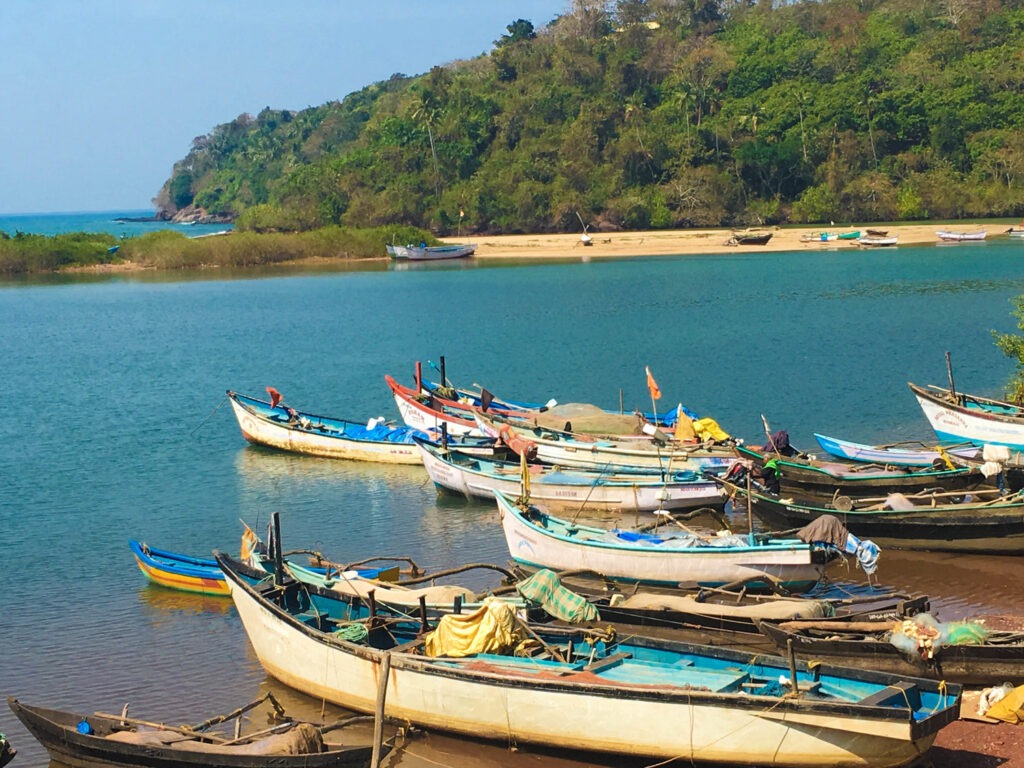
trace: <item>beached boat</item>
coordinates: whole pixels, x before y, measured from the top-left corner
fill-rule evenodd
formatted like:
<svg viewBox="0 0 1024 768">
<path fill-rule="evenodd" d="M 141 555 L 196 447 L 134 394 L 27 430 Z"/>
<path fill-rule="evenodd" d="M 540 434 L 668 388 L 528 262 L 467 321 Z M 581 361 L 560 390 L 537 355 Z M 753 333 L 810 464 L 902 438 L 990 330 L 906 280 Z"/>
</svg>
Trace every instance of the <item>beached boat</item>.
<svg viewBox="0 0 1024 768">
<path fill-rule="evenodd" d="M 13 697 L 8 697 L 8 706 L 28 730 L 46 749 L 52 760 L 61 765 L 82 768 L 124 767 L 129 768 L 365 768 L 371 764 L 372 746 L 345 746 L 324 742 L 325 729 L 312 723 L 283 719 L 283 710 L 274 702 L 280 722 L 275 726 L 251 735 L 238 737 L 210 732 L 206 729 L 225 720 L 213 718 L 195 726 L 172 726 L 117 714 L 85 713 L 45 708 L 24 703 Z M 253 708 L 262 699 L 227 716 L 233 718 Z M 388 745 L 382 745 L 382 753 L 387 754 Z"/>
<path fill-rule="evenodd" d="M 770 583 L 779 583 L 791 591 L 807 590 L 821 579 L 828 563 L 838 555 L 833 547 L 812 544 L 795 537 L 774 538 L 769 535 L 703 533 L 666 527 L 656 532 L 590 526 L 552 516 L 533 507 L 523 509 L 499 491 L 495 491 L 505 540 L 513 560 L 526 567 L 559 570 L 588 570 L 616 581 L 675 586 L 719 586 L 741 582 L 764 587 Z"/>
<path fill-rule="evenodd" d="M 823 231 L 819 233 L 810 234 L 802 237 L 801 240 L 805 242 L 830 242 L 844 240 L 858 240 L 862 235 L 860 230 L 839 233 Z"/>
<path fill-rule="evenodd" d="M 228 593 L 223 574 L 213 558 L 194 557 L 151 547 L 145 543 L 132 539 L 129 545 L 139 569 L 151 581 L 162 586 L 178 590 L 213 596 L 227 597 Z"/>
<path fill-rule="evenodd" d="M 768 232 L 733 232 L 730 238 L 723 244 L 730 246 L 751 245 L 766 245 L 772 237 L 772 233 Z"/>
<path fill-rule="evenodd" d="M 524 468 L 520 462 L 500 461 L 470 455 L 420 439 L 419 445 L 425 467 L 432 481 L 440 489 L 470 497 L 493 500 L 495 489 L 515 497 L 528 493 L 531 502 L 546 512 L 577 512 L 584 509 L 611 512 L 645 512 L 678 510 L 706 506 L 721 506 L 722 500 L 716 484 L 691 470 L 678 470 L 663 476 L 657 470 L 648 473 L 591 470 L 531 464 Z"/>
<path fill-rule="evenodd" d="M 935 233 L 940 241 L 949 242 L 978 241 L 985 240 L 987 234 L 985 229 L 975 231 L 965 232 L 949 230 L 940 230 Z"/>
<path fill-rule="evenodd" d="M 1018 450 L 1024 450 L 1024 407 L 1006 401 L 958 392 L 932 385 L 925 388 L 907 383 L 940 440 L 957 441 L 969 441 L 980 445 L 985 444 L 1003 445 Z"/>
<path fill-rule="evenodd" d="M 273 388 L 269 388 L 273 402 L 268 402 L 227 390 L 227 396 L 244 438 L 251 443 L 313 456 L 395 464 L 420 464 L 419 452 L 413 440 L 414 435 L 427 436 L 426 432 L 406 427 L 391 426 L 376 418 L 363 423 L 297 411 L 278 399 L 279 395 Z"/>
<path fill-rule="evenodd" d="M 838 496 L 826 501 L 800 501 L 759 490 L 718 478 L 742 509 L 748 499 L 752 512 L 770 525 L 785 529 L 802 526 L 824 515 L 836 515 L 854 536 L 869 538 L 880 546 L 897 549 L 998 554 L 1024 554 L 1024 497 L 1020 493 L 1004 496 L 996 489 L 949 492 L 938 490 L 913 493 L 892 492 L 873 497 Z"/>
<path fill-rule="evenodd" d="M 818 460 L 807 457 L 766 452 L 756 446 L 736 446 L 739 456 L 756 469 L 754 478 L 760 478 L 755 484 L 786 497 L 813 502 L 828 502 L 839 497 L 855 498 L 896 492 L 915 493 L 937 488 L 952 491 L 963 491 L 979 489 L 994 489 L 995 485 L 979 469 L 961 466 L 917 467 Z M 737 464 L 732 471 L 742 471 Z"/>
<path fill-rule="evenodd" d="M 736 460 L 733 443 L 727 439 L 721 444 L 679 441 L 655 429 L 651 429 L 652 435 L 617 436 L 611 437 L 572 433 L 510 421 L 500 421 L 476 412 L 474 418 L 481 432 L 487 436 L 500 437 L 505 433 L 534 444 L 537 461 L 558 466 L 587 468 L 608 471 L 628 471 L 629 467 L 669 471 L 685 469 L 708 472 L 725 472 Z"/>
<path fill-rule="evenodd" d="M 892 247 L 898 244 L 898 236 L 878 236 L 866 235 L 858 238 L 857 242 L 860 246 L 869 247 Z"/>
<path fill-rule="evenodd" d="M 477 246 L 473 244 L 456 244 L 437 246 L 415 245 L 411 244 L 403 245 L 389 245 L 385 247 L 390 257 L 397 260 L 426 261 L 464 258 L 473 255 Z"/>
<path fill-rule="evenodd" d="M 957 443 L 944 446 L 924 443 L 920 441 L 901 441 L 889 444 L 871 445 L 853 442 L 814 433 L 814 437 L 825 452 L 848 461 L 875 464 L 883 466 L 929 467 L 936 466 L 936 461 L 945 466 L 947 457 L 971 458 L 980 454 L 980 448 L 974 444 Z"/>
<path fill-rule="evenodd" d="M 790 645 L 799 656 L 833 660 L 847 666 L 949 681 L 966 685 L 987 686 L 1024 678 L 1024 630 L 993 630 L 981 622 L 965 621 L 942 623 L 930 614 L 919 614 L 909 618 L 855 621 L 817 620 L 782 620 L 754 619 L 757 626 L 779 652 L 787 652 Z"/>
<path fill-rule="evenodd" d="M 926 752 L 939 729 L 957 718 L 961 691 L 957 685 L 841 668 L 653 639 L 600 636 L 591 629 L 574 631 L 524 626 L 508 606 L 491 600 L 474 615 L 444 617 L 432 631 L 422 635 L 419 621 L 380 623 L 342 597 L 294 581 L 250 583 L 228 557 L 218 556 L 243 626 L 256 655 L 267 673 L 308 694 L 360 712 L 375 712 L 420 726 L 486 739 L 612 754 L 734 765 L 860 766 L 864 768 L 902 765 Z M 492 632 L 475 632 L 482 622 L 491 622 Z M 457 642 L 468 633 L 473 635 L 472 646 Z"/>
</svg>

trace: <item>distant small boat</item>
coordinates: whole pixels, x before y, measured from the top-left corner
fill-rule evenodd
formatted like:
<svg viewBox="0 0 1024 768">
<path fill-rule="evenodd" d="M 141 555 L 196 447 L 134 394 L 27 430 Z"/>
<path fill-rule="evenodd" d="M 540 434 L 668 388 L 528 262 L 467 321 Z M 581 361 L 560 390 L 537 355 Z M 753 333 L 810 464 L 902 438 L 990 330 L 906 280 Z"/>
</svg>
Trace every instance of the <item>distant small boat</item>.
<svg viewBox="0 0 1024 768">
<path fill-rule="evenodd" d="M 857 239 L 858 244 L 865 247 L 891 247 L 898 245 L 898 238 L 895 236 L 865 236 Z"/>
<path fill-rule="evenodd" d="M 985 229 L 969 232 L 964 232 L 945 230 L 940 230 L 936 232 L 939 239 L 948 242 L 975 241 L 980 241 L 985 239 L 987 234 Z"/>
<path fill-rule="evenodd" d="M 725 245 L 733 246 L 746 245 L 764 245 L 768 243 L 772 237 L 772 233 L 760 232 L 734 232 L 730 238 L 725 243 Z"/>
<path fill-rule="evenodd" d="M 805 236 L 801 239 L 805 242 L 827 242 L 841 240 L 858 240 L 861 236 L 861 231 L 858 230 L 844 233 L 822 232 Z"/>
<path fill-rule="evenodd" d="M 110 255 L 116 254 L 119 250 L 120 249 L 120 245 L 116 245 L 109 247 L 107 250 L 107 254 Z"/>
<path fill-rule="evenodd" d="M 477 246 L 473 244 L 457 244 L 438 246 L 415 245 L 411 244 L 405 246 L 393 245 L 386 245 L 386 249 L 390 257 L 397 260 L 407 260 L 414 261 L 437 260 L 463 258 L 473 255 Z"/>
<path fill-rule="evenodd" d="M 1014 238 L 1024 238 L 1024 228 L 1011 228 L 1005 233 L 1010 236 Z"/>
<path fill-rule="evenodd" d="M 866 235 L 870 237 L 886 237 L 888 234 L 888 230 L 877 229 L 873 228 L 866 228 Z"/>
</svg>

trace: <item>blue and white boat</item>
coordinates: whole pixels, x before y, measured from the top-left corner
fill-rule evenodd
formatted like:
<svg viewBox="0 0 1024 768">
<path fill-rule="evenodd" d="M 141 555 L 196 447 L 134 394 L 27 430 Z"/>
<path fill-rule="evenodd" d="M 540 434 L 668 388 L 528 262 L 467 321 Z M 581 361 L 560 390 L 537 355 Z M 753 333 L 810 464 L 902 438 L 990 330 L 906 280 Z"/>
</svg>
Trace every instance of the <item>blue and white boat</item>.
<svg viewBox="0 0 1024 768">
<path fill-rule="evenodd" d="M 927 446 L 922 442 L 908 441 L 879 445 L 868 445 L 826 436 L 818 433 L 813 433 L 822 450 L 834 456 L 854 462 L 879 464 L 885 466 L 932 467 L 937 461 L 944 463 L 949 455 L 961 458 L 976 458 L 980 452 L 980 447 L 971 443 L 958 443 L 945 446 L 937 445 Z"/>
<path fill-rule="evenodd" d="M 389 244 L 385 247 L 390 257 L 397 260 L 420 261 L 451 259 L 469 257 L 476 251 L 476 244 L 456 244 L 437 246 L 415 245 L 411 244 L 403 246 Z"/>
<path fill-rule="evenodd" d="M 1006 446 L 1015 450 L 1024 450 L 1024 407 L 1006 401 L 958 392 L 932 385 L 926 388 L 907 383 L 940 440 L 973 442 L 978 445 L 989 444 Z"/>
<path fill-rule="evenodd" d="M 655 759 L 731 765 L 842 766 L 885 768 L 906 764 L 925 753 L 942 727 L 958 719 L 961 691 L 958 685 L 727 650 L 645 638 L 622 639 L 588 628 L 580 632 L 525 624 L 508 604 L 492 598 L 472 614 L 446 615 L 432 627 L 391 614 L 370 616 L 366 604 L 308 584 L 247 575 L 245 565 L 218 554 L 237 612 L 257 658 L 268 674 L 306 694 L 360 712 L 375 713 L 416 725 L 483 739 Z M 472 634 L 472 645 L 460 641 Z"/>
</svg>

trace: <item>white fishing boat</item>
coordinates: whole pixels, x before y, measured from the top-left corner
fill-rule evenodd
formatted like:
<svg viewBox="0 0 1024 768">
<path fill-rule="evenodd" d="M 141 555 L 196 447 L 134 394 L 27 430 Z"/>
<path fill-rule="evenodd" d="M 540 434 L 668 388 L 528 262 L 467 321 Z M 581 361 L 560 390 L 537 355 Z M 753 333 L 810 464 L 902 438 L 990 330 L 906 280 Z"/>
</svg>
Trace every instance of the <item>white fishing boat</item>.
<svg viewBox="0 0 1024 768">
<path fill-rule="evenodd" d="M 476 614 L 445 617 L 426 635 L 419 621 L 389 621 L 386 629 L 366 613 L 365 604 L 294 581 L 250 581 L 232 558 L 217 555 L 242 624 L 258 660 L 268 674 L 306 694 L 354 710 L 477 738 L 637 757 L 728 765 L 837 766 L 880 768 L 903 765 L 925 753 L 939 730 L 959 716 L 959 685 L 854 670 L 653 639 L 600 636 L 592 629 L 573 631 L 525 625 L 501 600 L 488 601 Z M 455 643 L 459 628 L 477 628 L 487 621 L 494 628 L 468 648 Z"/>
<path fill-rule="evenodd" d="M 396 260 L 421 261 L 427 261 L 463 258 L 473 255 L 477 246 L 473 244 L 455 244 L 438 246 L 414 245 L 392 245 L 388 244 L 386 249 L 390 257 Z"/>
<path fill-rule="evenodd" d="M 821 580 L 828 563 L 838 554 L 833 548 L 816 546 L 796 538 L 777 538 L 744 534 L 704 534 L 664 527 L 661 532 L 643 532 L 589 526 L 558 518 L 533 508 L 521 509 L 506 495 L 495 491 L 505 539 L 512 558 L 523 566 L 556 570 L 589 570 L 614 580 L 675 586 L 680 585 L 718 586 L 740 582 L 781 582 L 792 590 L 806 590 Z"/>
<path fill-rule="evenodd" d="M 979 445 L 988 444 L 1004 445 L 1017 450 L 1024 450 L 1024 408 L 1009 402 L 955 391 L 932 385 L 925 389 L 909 382 L 910 388 L 935 432 L 941 440 L 954 441 L 968 441 Z"/>
<path fill-rule="evenodd" d="M 985 229 L 975 231 L 965 232 L 950 230 L 940 230 L 936 232 L 937 237 L 942 241 L 949 242 L 976 241 L 981 241 L 986 239 L 987 233 Z"/>
<path fill-rule="evenodd" d="M 417 440 L 424 465 L 431 479 L 438 488 L 465 496 L 492 500 L 496 489 L 512 496 L 528 495 L 531 502 L 547 512 L 574 512 L 584 509 L 608 512 L 644 512 L 681 510 L 705 506 L 721 506 L 722 498 L 717 484 L 692 471 L 680 470 L 664 475 L 656 471 L 646 473 L 592 470 L 504 461 L 469 455 L 425 440 Z"/>
<path fill-rule="evenodd" d="M 547 464 L 603 470 L 641 467 L 666 471 L 688 469 L 696 471 L 725 472 L 738 458 L 731 444 L 711 444 L 678 441 L 657 429 L 651 428 L 653 434 L 645 435 L 608 437 L 564 432 L 511 421 L 500 421 L 476 412 L 474 418 L 482 434 L 492 437 L 500 437 L 504 432 L 536 446 L 536 460 Z"/>
</svg>

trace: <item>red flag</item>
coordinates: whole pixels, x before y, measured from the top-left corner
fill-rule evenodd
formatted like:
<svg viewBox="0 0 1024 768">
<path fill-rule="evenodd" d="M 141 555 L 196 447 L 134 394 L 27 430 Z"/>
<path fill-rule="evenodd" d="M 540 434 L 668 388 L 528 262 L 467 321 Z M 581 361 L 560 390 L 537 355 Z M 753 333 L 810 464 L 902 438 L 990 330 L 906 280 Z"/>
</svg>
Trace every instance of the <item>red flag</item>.
<svg viewBox="0 0 1024 768">
<path fill-rule="evenodd" d="M 660 399 L 661 395 L 661 391 L 651 373 L 649 367 L 645 367 L 647 380 L 647 384 L 651 397 L 655 400 Z"/>
<path fill-rule="evenodd" d="M 273 387 L 267 386 L 266 390 L 269 395 L 271 399 L 271 406 L 276 407 L 284 399 L 280 392 Z"/>
</svg>

